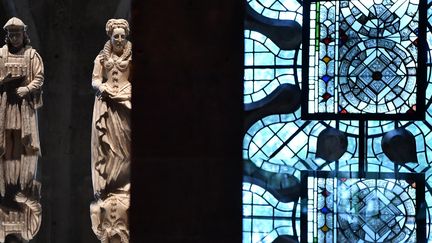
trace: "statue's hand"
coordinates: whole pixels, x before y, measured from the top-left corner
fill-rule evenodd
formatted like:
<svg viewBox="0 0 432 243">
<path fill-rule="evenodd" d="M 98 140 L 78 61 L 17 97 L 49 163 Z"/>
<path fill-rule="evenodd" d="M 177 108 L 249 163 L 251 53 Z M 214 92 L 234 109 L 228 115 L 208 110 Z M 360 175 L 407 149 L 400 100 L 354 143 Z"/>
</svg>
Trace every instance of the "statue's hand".
<svg viewBox="0 0 432 243">
<path fill-rule="evenodd" d="M 16 93 L 18 96 L 22 98 L 23 97 L 27 95 L 30 91 L 27 87 L 19 87 L 18 89 L 17 87 Z"/>
<path fill-rule="evenodd" d="M 28 199 L 25 195 L 20 192 L 18 192 L 15 196 L 15 201 L 19 203 L 25 203 Z"/>
<path fill-rule="evenodd" d="M 113 94 L 113 93 L 110 87 L 104 83 L 105 84 L 103 84 L 99 87 L 99 91 L 100 91 L 102 97 L 107 98 L 112 98 Z"/>
</svg>

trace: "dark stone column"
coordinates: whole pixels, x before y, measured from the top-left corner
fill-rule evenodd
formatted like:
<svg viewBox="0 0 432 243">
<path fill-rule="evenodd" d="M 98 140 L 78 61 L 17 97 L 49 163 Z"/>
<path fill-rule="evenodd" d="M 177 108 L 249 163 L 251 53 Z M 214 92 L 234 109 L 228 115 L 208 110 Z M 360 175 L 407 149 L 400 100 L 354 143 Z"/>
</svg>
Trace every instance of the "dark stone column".
<svg viewBox="0 0 432 243">
<path fill-rule="evenodd" d="M 242 165 L 241 156 L 242 147 L 243 39 L 243 1 L 224 0 L 214 1 L 188 0 L 179 0 L 167 2 L 156 0 L 137 1 L 132 6 L 134 55 L 133 132 L 132 203 L 131 210 L 132 242 L 241 242 L 241 199 Z"/>
</svg>

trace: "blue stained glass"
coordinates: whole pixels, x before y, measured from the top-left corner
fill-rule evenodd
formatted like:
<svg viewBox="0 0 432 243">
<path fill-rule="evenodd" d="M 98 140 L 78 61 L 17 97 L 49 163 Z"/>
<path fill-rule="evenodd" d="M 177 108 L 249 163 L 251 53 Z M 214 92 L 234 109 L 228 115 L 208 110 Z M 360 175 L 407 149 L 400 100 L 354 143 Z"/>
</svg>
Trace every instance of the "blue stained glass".
<svg viewBox="0 0 432 243">
<path fill-rule="evenodd" d="M 382 132 L 382 127 L 378 126 L 377 127 L 373 127 L 368 129 L 368 132 L 371 134 L 381 134 Z"/>
<path fill-rule="evenodd" d="M 428 86 L 426 94 L 427 99 L 430 99 L 432 96 L 432 86 Z"/>
<path fill-rule="evenodd" d="M 268 141 L 265 148 L 262 149 L 268 149 L 269 151 L 269 153 L 265 153 L 269 155 L 270 155 L 276 150 L 274 149 L 282 145 L 283 143 L 279 138 L 275 136 L 276 137 L 273 137 L 269 140 Z"/>
<path fill-rule="evenodd" d="M 274 60 L 276 61 L 275 65 L 293 65 L 293 60 L 286 59 L 282 59 L 278 57 Z"/>
<path fill-rule="evenodd" d="M 274 241 L 278 236 L 277 232 L 275 231 L 273 231 L 265 237 L 262 241 L 262 243 L 270 243 Z"/>
<path fill-rule="evenodd" d="M 371 172 L 378 172 L 380 171 L 380 167 L 377 165 L 373 164 L 369 164 L 368 167 L 368 171 Z"/>
<path fill-rule="evenodd" d="M 416 139 L 417 151 L 425 151 L 425 145 L 424 138 L 420 135 L 415 137 L 417 138 Z"/>
<path fill-rule="evenodd" d="M 289 74 L 294 74 L 293 69 L 286 69 L 278 68 L 274 71 L 276 71 L 276 76 L 279 76 L 277 77 Z"/>
<path fill-rule="evenodd" d="M 243 182 L 243 184 L 242 189 L 245 190 L 250 190 L 252 184 L 245 182 Z"/>
<path fill-rule="evenodd" d="M 255 53 L 254 56 L 254 65 L 272 65 L 276 64 L 274 63 L 275 59 L 274 60 L 274 55 L 270 53 Z"/>
<path fill-rule="evenodd" d="M 432 201 L 432 197 L 431 193 L 427 191 L 425 194 L 425 197 L 426 201 Z"/>
<path fill-rule="evenodd" d="M 270 163 L 266 162 L 265 161 L 261 167 L 260 167 L 262 170 L 276 173 L 280 171 L 279 170 L 280 166 Z"/>
<path fill-rule="evenodd" d="M 243 230 L 245 231 L 249 231 L 251 230 L 252 220 L 248 218 L 244 218 L 243 221 Z"/>
<path fill-rule="evenodd" d="M 293 235 L 293 229 L 290 227 L 279 227 L 276 229 L 278 234 L 281 235 Z"/>
<path fill-rule="evenodd" d="M 254 58 L 253 54 L 249 53 L 246 53 L 245 56 L 245 65 L 249 66 L 254 65 Z"/>
<path fill-rule="evenodd" d="M 247 149 L 243 149 L 243 151 L 242 155 L 244 159 L 248 159 L 249 157 L 249 151 Z"/>
<path fill-rule="evenodd" d="M 266 46 L 265 46 L 261 43 L 256 41 L 255 40 L 254 47 L 253 51 L 256 52 L 268 52 L 269 50 L 266 44 Z M 268 40 L 267 38 L 266 43 Z"/>
<path fill-rule="evenodd" d="M 245 159 L 255 154 L 251 161 L 262 170 L 278 173 L 290 173 L 300 180 L 300 171 L 304 170 L 359 171 L 359 139 L 366 139 L 366 172 L 393 172 L 395 164 L 387 158 L 382 149 L 381 142 L 385 133 L 395 128 L 395 121 L 368 121 L 365 125 L 367 129 L 366 137 L 361 138 L 358 121 L 340 121 L 338 129 L 347 133 L 348 143 L 347 150 L 337 163 L 315 158 L 317 139 L 318 134 L 327 126 L 336 127 L 336 123 L 325 122 L 326 126 L 315 121 L 298 131 L 304 122 L 300 118 L 299 109 L 294 113 L 264 117 L 251 127 L 247 129 L 247 135 L 244 140 Z M 272 75 L 264 75 L 265 71 L 259 71 L 252 65 L 300 65 L 302 54 L 298 55 L 298 60 L 294 61 L 295 50 L 282 50 L 268 37 L 262 35 L 255 31 L 245 33 L 245 63 L 249 63 L 251 72 L 245 75 L 245 97 L 252 97 L 244 103 L 261 100 L 277 88 L 280 84 L 287 83 L 297 85 L 295 81 L 301 81 L 301 68 L 294 72 L 294 68 L 267 68 L 273 71 Z M 410 20 L 410 9 L 416 8 L 410 0 L 402 2 L 395 0 L 402 7 L 396 8 L 396 15 L 400 15 L 399 29 L 396 33 L 391 28 L 381 33 L 387 36 L 394 35 L 389 39 L 399 42 L 401 46 L 394 46 L 394 52 L 381 52 L 382 56 L 380 60 L 386 66 L 399 75 L 415 75 L 412 68 L 397 70 L 398 66 L 403 64 L 403 58 L 394 58 L 398 55 L 408 57 L 407 52 L 416 52 L 416 48 L 409 47 L 418 35 L 417 25 Z M 379 83 L 370 83 L 369 90 L 365 90 L 363 96 L 375 95 L 382 104 L 391 100 L 387 107 L 378 105 L 374 108 L 368 108 L 370 101 L 359 100 L 350 109 L 361 108 L 373 113 L 390 110 L 407 111 L 416 101 L 416 96 L 403 90 L 408 88 L 415 91 L 416 87 L 409 79 L 398 81 L 394 80 L 388 84 L 393 87 L 380 86 Z M 419 163 L 409 163 L 399 166 L 398 172 L 425 172 L 431 182 L 430 158 L 432 160 L 432 132 L 422 121 L 397 122 L 399 127 L 405 127 L 415 135 Z M 261 221 L 273 226 L 264 230 L 260 227 L 250 228 L 251 224 L 256 225 L 255 220 L 248 219 L 249 226 L 244 228 L 243 243 L 262 242 L 272 242 L 278 235 L 285 234 L 290 235 L 294 234 L 292 226 L 283 226 L 284 222 L 291 222 L 291 218 L 278 221 L 271 219 Z M 256 11 L 270 17 L 282 19 L 286 17 L 297 20 L 302 18 L 301 11 L 293 10 L 296 6 L 301 6 L 294 0 L 268 1 L 248 1 L 252 8 L 261 6 L 261 11 Z M 358 24 L 358 18 L 364 12 L 372 12 L 370 8 L 362 6 L 364 9 L 344 8 L 343 4 L 351 2 L 341 1 L 341 9 L 347 15 L 356 15 L 352 18 L 347 16 L 347 21 L 353 21 L 348 28 L 357 28 L 359 33 L 346 31 L 349 36 L 374 34 L 371 25 Z M 273 202 L 270 197 L 265 200 L 266 206 L 256 209 L 262 216 L 269 212 L 282 217 L 300 217 L 300 210 L 297 210 L 296 215 L 286 215 L 280 206 L 284 205 L 275 198 Z M 327 69 L 320 67 L 323 71 L 319 77 L 321 84 L 326 83 L 331 87 L 338 82 L 332 79 L 338 71 L 332 67 Z M 331 6 L 324 1 L 316 3 L 320 6 L 320 18 L 327 16 L 323 8 Z M 372 43 L 365 41 L 358 46 L 364 49 L 372 48 Z M 295 133 L 299 133 L 281 149 L 280 145 Z M 335 92 L 330 92 L 344 104 L 349 104 L 349 99 L 343 100 Z M 406 218 L 407 228 L 413 230 L 413 220 Z M 432 84 L 426 89 L 426 97 L 432 97 Z M 432 198 L 427 192 L 426 200 L 427 206 L 431 208 Z M 416 63 L 412 60 L 405 62 L 406 67 L 416 67 Z M 346 41 L 344 45 L 348 46 L 347 50 L 354 49 L 353 42 Z M 269 160 L 269 155 L 280 148 L 275 158 Z M 371 51 L 367 50 L 365 56 L 377 53 L 377 48 Z M 336 55 L 337 46 L 331 51 L 326 52 L 330 55 Z M 319 53 L 325 53 L 325 45 L 321 44 Z M 428 30 L 428 44 L 432 43 L 432 36 Z M 410 30 L 399 30 L 406 25 L 411 25 Z M 362 28 L 369 28 L 369 32 L 360 34 Z M 376 91 L 389 93 L 386 95 L 372 94 Z M 351 57 L 363 58 L 361 53 L 355 54 Z M 366 234 L 367 239 L 374 241 L 373 236 Z M 332 211 L 326 208 L 325 213 L 330 215 Z M 298 221 L 297 236 L 301 232 Z M 373 73 L 365 78 L 374 79 Z M 355 76 L 357 83 L 364 81 Z M 380 45 L 387 45 L 387 42 L 379 41 Z M 362 59 L 360 63 L 373 62 Z M 277 209 L 270 208 L 277 202 Z M 383 79 L 389 76 L 387 69 Z M 426 119 L 432 122 L 430 113 Z M 352 70 L 357 67 L 353 60 Z M 335 102 L 337 99 L 331 98 L 329 102 Z M 264 202 L 257 200 L 257 204 L 264 204 Z M 393 192 L 403 192 L 396 188 Z M 428 218 L 427 232 L 430 229 Z M 262 120 L 267 127 L 263 129 Z M 337 65 L 332 59 L 331 65 Z M 256 72 L 262 72 L 257 78 Z M 344 28 L 343 23 L 339 23 L 340 27 Z M 432 13 L 429 8 L 428 17 Z M 246 55 L 253 54 L 255 58 Z M 327 92 L 324 87 L 321 92 Z M 283 11 L 284 5 L 288 10 Z M 402 91 L 396 91 L 398 87 Z"/>
<path fill-rule="evenodd" d="M 270 220 L 266 219 L 254 219 L 253 222 L 253 231 L 256 232 L 270 232 L 273 230 L 272 225 Z M 263 236 L 265 236 L 265 234 L 260 235 Z"/>
<path fill-rule="evenodd" d="M 269 239 L 271 243 L 278 235 L 277 230 L 284 227 L 291 228 L 281 232 L 293 232 L 291 220 L 293 216 L 291 211 L 283 212 L 271 205 L 269 201 L 273 201 L 272 204 L 277 205 L 282 204 L 276 198 L 267 191 L 263 195 L 268 200 L 264 200 L 261 196 L 254 195 L 253 205 L 244 205 L 244 210 L 247 214 L 243 220 L 243 242 L 265 242 Z M 256 191 L 261 194 L 264 189 L 256 185 L 249 186 L 249 183 L 244 183 L 245 190 L 252 189 L 243 193 L 248 192 Z M 253 209 L 253 213 L 249 212 Z M 278 219 L 274 219 L 275 215 Z"/>
<path fill-rule="evenodd" d="M 249 4 L 256 12 L 261 13 L 263 13 L 261 12 L 265 9 L 264 8 L 258 1 L 254 0 L 251 0 L 253 1 L 249 1 Z"/>
<path fill-rule="evenodd" d="M 256 102 L 266 97 L 268 95 L 263 91 L 262 90 L 260 91 L 259 92 L 254 94 L 253 99 L 252 97 L 253 102 Z"/>
<path fill-rule="evenodd" d="M 251 216 L 252 214 L 252 207 L 249 205 L 243 205 L 243 216 Z"/>
<path fill-rule="evenodd" d="M 273 207 L 269 206 L 254 206 L 253 209 L 253 215 L 256 216 L 272 216 L 273 214 Z"/>
<path fill-rule="evenodd" d="M 328 83 L 328 81 L 329 81 L 331 77 L 327 75 L 324 75 L 322 78 L 324 82 Z"/>
<path fill-rule="evenodd" d="M 246 230 L 244 230 L 243 237 L 243 243 L 249 243 L 253 242 L 251 238 L 251 236 L 250 232 L 244 232 L 246 231 L 250 231 L 250 229 Z"/>
<path fill-rule="evenodd" d="M 244 72 L 244 79 L 247 80 L 253 80 L 254 76 L 253 73 L 253 69 L 245 69 Z"/>
<path fill-rule="evenodd" d="M 277 155 L 278 158 L 290 158 L 294 157 L 294 152 L 287 147 L 284 147 Z"/>
<path fill-rule="evenodd" d="M 276 51 L 275 54 L 277 54 L 278 57 L 285 59 L 290 59 L 294 58 L 295 54 L 295 51 L 293 50 L 283 50 L 278 53 Z"/>
<path fill-rule="evenodd" d="M 278 19 L 279 17 L 279 13 L 275 11 L 272 11 L 268 9 L 264 9 L 264 11 L 262 13 L 263 16 L 274 19 Z"/>
<path fill-rule="evenodd" d="M 426 162 L 431 163 L 431 161 L 430 160 L 432 157 L 432 152 L 430 148 L 426 150 L 426 155 L 428 159 L 429 157 L 429 160 Z M 428 148 L 430 146 L 428 143 Z M 427 142 L 430 143 L 430 141 Z"/>
<path fill-rule="evenodd" d="M 268 116 L 262 119 L 263 124 L 265 125 L 269 125 L 274 124 L 280 122 L 280 117 L 276 115 L 271 115 L 273 116 Z"/>
<path fill-rule="evenodd" d="M 279 131 L 281 131 L 281 130 L 284 126 L 284 124 L 283 123 L 279 123 L 273 124 L 269 122 L 268 125 L 269 123 L 269 127 L 274 133 L 278 133 L 279 138 L 280 137 L 284 137 L 285 136 L 280 136 Z M 279 122 L 279 118 L 278 120 L 275 122 Z"/>
<path fill-rule="evenodd" d="M 254 82 L 253 83 L 253 92 L 258 92 L 262 90 L 267 86 L 268 86 L 270 82 L 266 81 L 256 81 Z"/>
<path fill-rule="evenodd" d="M 286 7 L 283 6 L 279 1 L 275 1 L 273 5 L 271 5 L 271 8 L 275 10 L 283 11 L 287 10 Z"/>
<path fill-rule="evenodd" d="M 254 87 L 253 85 L 255 84 L 252 82 L 244 82 L 244 93 L 247 94 L 253 93 Z"/>
<path fill-rule="evenodd" d="M 274 19 L 285 20 L 292 20 L 296 21 L 300 24 L 302 24 L 301 18 L 302 10 L 301 6 L 298 1 L 292 0 L 280 0 L 276 1 L 272 0 L 259 1 L 253 0 L 248 2 L 252 9 L 266 17 Z"/>
<path fill-rule="evenodd" d="M 245 52 L 253 52 L 254 48 L 254 41 L 251 39 L 245 39 Z"/>
<path fill-rule="evenodd" d="M 265 128 L 261 129 L 257 136 L 254 136 L 253 140 L 256 145 L 260 147 L 264 146 L 267 142 L 269 137 L 271 138 L 272 137 L 274 133 L 267 127 L 263 127 Z M 272 134 L 271 135 L 271 136 L 268 135 Z"/>
<path fill-rule="evenodd" d="M 410 124 L 412 125 L 407 126 L 407 130 L 408 130 L 415 136 L 419 134 L 421 134 L 421 130 L 419 130 L 418 126 L 414 124 Z"/>
<path fill-rule="evenodd" d="M 264 92 L 267 94 L 269 94 L 275 90 L 280 84 L 279 82 L 274 81 L 270 83 L 264 88 Z"/>
<path fill-rule="evenodd" d="M 296 120 L 297 120 L 297 116 L 296 118 L 293 114 L 280 114 L 280 118 L 282 122 L 292 122 Z"/>
<path fill-rule="evenodd" d="M 247 191 L 243 191 L 243 202 L 244 204 L 248 204 L 252 203 L 252 193 Z"/>
<path fill-rule="evenodd" d="M 293 202 L 289 203 L 285 203 L 279 202 L 276 207 L 278 209 L 282 211 L 292 211 L 294 206 L 294 203 Z"/>
<path fill-rule="evenodd" d="M 278 81 L 282 84 L 283 83 L 291 84 L 295 84 L 295 82 L 294 75 L 283 75 L 278 77 Z"/>
<path fill-rule="evenodd" d="M 245 145 L 250 147 L 248 147 L 249 152 L 248 157 L 249 155 L 253 155 L 257 154 L 257 152 L 261 149 L 254 143 L 250 143 Z M 244 158 L 246 159 L 249 157 Z"/>
<path fill-rule="evenodd" d="M 252 39 L 261 43 L 265 43 L 265 42 L 267 38 L 267 37 L 260 33 L 255 31 L 250 31 L 250 33 L 249 37 Z"/>
<path fill-rule="evenodd" d="M 387 124 L 382 126 L 381 129 L 382 127 L 383 132 L 387 132 L 392 130 L 396 127 L 394 127 L 394 123 L 390 122 L 388 123 Z"/>
<path fill-rule="evenodd" d="M 264 44 L 265 44 L 266 48 L 276 55 L 278 55 L 278 54 L 280 50 L 280 48 L 269 39 L 267 39 Z"/>
<path fill-rule="evenodd" d="M 301 132 L 290 141 L 289 146 L 290 148 L 295 149 L 301 147 L 303 147 L 305 142 L 309 139 L 308 138 L 304 132 Z"/>
<path fill-rule="evenodd" d="M 409 103 L 416 100 L 415 78 L 405 75 L 406 71 L 415 70 L 410 67 L 417 67 L 417 48 L 412 48 L 411 39 L 408 44 L 402 41 L 396 42 L 400 35 L 415 36 L 414 30 L 418 24 L 418 11 L 415 11 L 415 16 L 408 16 L 406 12 L 412 1 L 392 1 L 392 4 L 400 4 L 404 6 L 398 13 L 393 15 L 389 14 L 397 9 L 384 2 L 377 4 L 357 1 L 341 2 L 340 8 L 335 15 L 339 15 L 340 31 L 338 40 L 339 48 L 339 56 L 334 56 L 328 49 L 329 42 L 320 43 L 319 51 L 314 52 L 315 45 L 320 40 L 311 35 L 310 44 L 311 50 L 311 61 L 315 57 L 320 60 L 325 56 L 332 56 L 331 60 L 338 67 L 339 73 L 334 73 L 340 77 L 337 86 L 327 87 L 319 92 L 310 91 L 310 102 L 314 102 L 314 106 L 321 106 L 317 111 L 307 108 L 312 106 L 304 107 L 309 114 L 322 113 L 333 113 L 337 115 L 338 111 L 330 107 L 341 105 L 349 113 L 363 114 L 368 113 L 378 113 L 393 114 L 404 113 L 410 109 Z M 321 19 L 317 23 L 320 30 L 326 30 L 328 23 L 332 22 L 332 17 L 326 14 L 326 10 L 330 5 L 328 0 L 316 3 Z M 308 65 L 316 70 L 321 70 L 318 77 L 309 79 L 309 84 L 319 85 L 320 79 L 327 80 L 327 76 L 323 79 L 322 75 L 330 73 L 330 69 L 323 63 L 312 63 Z M 320 97 L 326 92 L 332 94 L 338 94 L 339 99 L 332 99 L 326 102 L 328 106 L 320 104 Z M 376 29 L 374 21 L 387 21 L 390 15 L 393 20 L 400 19 L 396 25 L 381 26 Z M 398 85 L 410 93 L 397 96 L 393 94 L 393 90 Z M 403 19 L 407 17 L 412 28 L 403 28 L 406 24 Z M 383 10 L 386 14 L 374 12 Z M 375 18 L 383 18 L 387 20 L 375 20 Z M 384 98 L 394 95 L 391 99 Z M 387 28 L 387 32 L 380 31 Z M 414 4 L 416 9 L 419 4 Z M 362 14 L 354 14 L 356 11 Z"/>
<path fill-rule="evenodd" d="M 285 68 L 283 69 L 272 66 L 275 65 L 294 65 L 294 58 L 295 50 L 281 50 L 278 46 L 267 37 L 260 33 L 255 31 L 247 31 L 245 34 L 245 42 L 248 46 L 245 52 L 245 65 L 250 68 L 246 68 L 247 72 L 244 77 L 245 81 L 249 81 L 253 83 L 244 88 L 244 99 L 246 104 L 259 101 L 272 92 L 280 85 L 286 83 L 296 84 L 292 69 Z M 269 68 L 262 68 L 262 66 L 269 66 Z M 255 88 L 251 92 L 251 85 Z M 291 74 L 290 77 L 283 77 Z M 263 83 L 264 80 L 268 83 Z"/>
<path fill-rule="evenodd" d="M 305 158 L 309 156 L 307 155 L 309 151 L 308 150 L 308 149 L 312 152 L 313 151 L 311 151 L 313 146 L 311 146 L 308 148 L 307 145 L 305 145 L 298 151 L 296 156 L 300 158 Z"/>
</svg>

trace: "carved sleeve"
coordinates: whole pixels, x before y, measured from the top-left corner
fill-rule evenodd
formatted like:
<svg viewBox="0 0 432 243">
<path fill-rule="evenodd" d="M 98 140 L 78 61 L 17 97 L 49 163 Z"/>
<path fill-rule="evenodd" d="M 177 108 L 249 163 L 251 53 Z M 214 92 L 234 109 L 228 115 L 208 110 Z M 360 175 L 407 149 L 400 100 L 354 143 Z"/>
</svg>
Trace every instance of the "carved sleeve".
<svg viewBox="0 0 432 243">
<path fill-rule="evenodd" d="M 36 90 L 40 90 L 43 84 L 44 80 L 44 69 L 42 59 L 38 53 L 36 51 L 35 54 L 31 61 L 33 75 L 33 79 L 27 86 L 27 88 L 31 91 L 29 92 L 33 92 Z"/>
<path fill-rule="evenodd" d="M 41 224 L 42 210 L 40 203 L 36 200 L 28 199 L 25 203 L 25 204 L 28 208 L 28 218 L 27 237 L 25 238 L 31 239 L 34 237 L 39 230 Z"/>
<path fill-rule="evenodd" d="M 94 232 L 98 237 L 99 239 L 102 235 L 102 233 L 99 228 L 100 227 L 101 207 L 102 201 L 100 200 L 96 201 L 98 202 L 93 202 L 90 206 L 90 216 L 92 225 L 92 229 Z"/>
<path fill-rule="evenodd" d="M 103 66 L 101 62 L 102 57 L 103 59 L 102 55 L 98 55 L 95 60 L 94 63 L 94 67 L 92 75 L 92 85 L 95 90 L 98 92 L 103 80 Z"/>
</svg>

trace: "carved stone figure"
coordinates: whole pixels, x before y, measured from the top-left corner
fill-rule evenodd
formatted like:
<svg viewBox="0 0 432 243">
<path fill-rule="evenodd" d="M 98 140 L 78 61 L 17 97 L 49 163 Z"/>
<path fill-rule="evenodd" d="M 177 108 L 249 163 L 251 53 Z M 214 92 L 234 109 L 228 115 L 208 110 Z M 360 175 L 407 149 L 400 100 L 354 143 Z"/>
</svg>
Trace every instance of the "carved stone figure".
<svg viewBox="0 0 432 243">
<path fill-rule="evenodd" d="M 41 154 L 38 130 L 37 109 L 42 106 L 41 89 L 44 80 L 42 59 L 38 53 L 29 45 L 30 41 L 26 31 L 26 25 L 19 19 L 13 16 L 3 27 L 7 31 L 6 44 L 0 50 L 0 209 L 0 243 L 9 234 L 17 234 L 25 240 L 31 240 L 38 230 L 41 222 L 40 214 L 41 208 L 38 202 L 40 195 L 39 191 L 40 185 L 35 179 L 38 158 Z"/>
<path fill-rule="evenodd" d="M 121 19 L 110 19 L 106 25 L 106 31 L 110 39 L 106 43 L 103 49 L 95 59 L 92 77 L 92 86 L 96 91 L 96 95 L 93 113 L 92 130 L 92 172 L 93 186 L 97 205 L 104 205 L 114 200 L 128 201 L 129 195 L 131 148 L 131 134 L 130 119 L 132 86 L 130 82 L 130 72 L 132 56 L 132 45 L 126 38 L 130 33 L 128 21 Z M 92 206 L 92 222 L 95 233 L 102 242 L 114 242 L 118 237 L 122 243 L 127 242 L 125 236 L 104 232 L 109 229 L 102 226 L 103 221 L 93 220 L 103 215 L 95 216 L 99 211 Z M 122 190 L 122 199 L 116 199 L 118 190 Z M 120 217 L 122 222 L 127 222 L 126 214 Z M 118 226 L 112 226 L 119 230 Z M 128 206 L 129 203 L 122 203 Z"/>
<path fill-rule="evenodd" d="M 32 240 L 39 230 L 41 223 L 42 212 L 42 208 L 38 200 L 40 199 L 36 196 L 40 195 L 40 183 L 34 183 L 34 190 L 38 195 L 35 195 L 35 197 L 26 197 L 23 193 L 19 192 L 15 195 L 14 201 L 18 202 L 18 208 L 9 208 L 5 206 L 0 206 L 0 242 L 7 242 L 6 240 L 7 236 L 11 235 L 15 235 L 18 239 L 21 238 L 27 241 Z"/>
<path fill-rule="evenodd" d="M 90 207 L 92 226 L 94 232 L 102 243 L 129 243 L 129 230 L 128 211 L 130 203 L 130 197 L 129 186 L 127 186 L 116 193 L 110 193 L 104 200 L 100 199 L 92 203 Z"/>
</svg>

